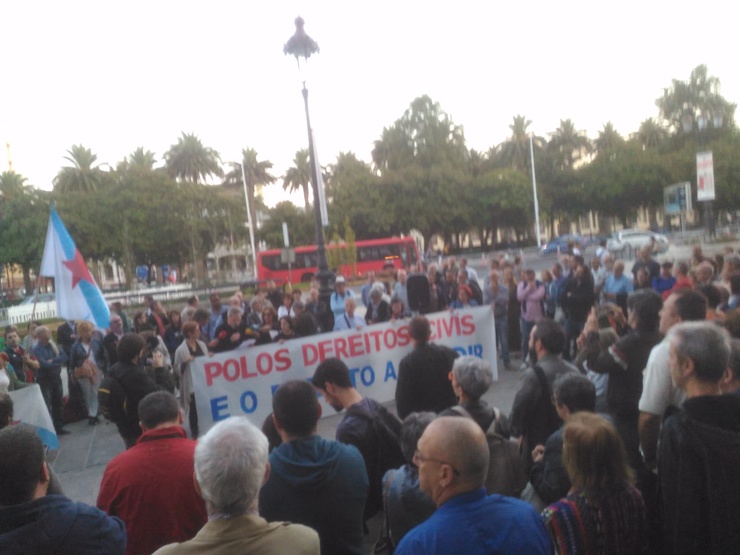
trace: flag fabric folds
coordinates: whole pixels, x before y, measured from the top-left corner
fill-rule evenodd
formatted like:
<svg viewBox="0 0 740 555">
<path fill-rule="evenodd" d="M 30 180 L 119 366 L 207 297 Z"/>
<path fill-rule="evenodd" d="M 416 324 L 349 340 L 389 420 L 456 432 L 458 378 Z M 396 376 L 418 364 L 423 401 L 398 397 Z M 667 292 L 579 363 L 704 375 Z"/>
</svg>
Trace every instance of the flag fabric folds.
<svg viewBox="0 0 740 555">
<path fill-rule="evenodd" d="M 58 316 L 70 320 L 83 320 L 88 321 L 103 329 L 109 327 L 110 313 L 102 293 L 88 269 L 83 258 L 54 208 L 52 206 L 42 261 L 40 275 L 54 278 Z"/>
<path fill-rule="evenodd" d="M 33 426 L 36 430 L 44 445 L 51 449 L 59 449 L 59 442 L 52 421 L 38 384 L 33 384 L 32 386 L 8 392 L 13 401 L 14 422 L 19 422 Z"/>
</svg>

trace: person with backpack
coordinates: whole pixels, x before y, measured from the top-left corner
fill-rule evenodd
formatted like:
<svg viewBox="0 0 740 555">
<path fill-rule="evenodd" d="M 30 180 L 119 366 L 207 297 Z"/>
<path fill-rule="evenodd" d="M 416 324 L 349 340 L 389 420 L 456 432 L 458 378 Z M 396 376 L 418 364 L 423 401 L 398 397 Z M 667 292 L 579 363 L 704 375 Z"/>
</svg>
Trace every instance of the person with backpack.
<svg viewBox="0 0 740 555">
<path fill-rule="evenodd" d="M 144 367 L 142 357 L 147 343 L 140 335 L 133 333 L 126 333 L 117 344 L 117 353 L 119 362 L 112 366 L 109 372 L 109 376 L 104 379 L 99 388 L 99 406 L 105 417 L 115 423 L 127 449 L 131 448 L 142 433 L 139 423 L 138 410 L 138 404 L 147 394 L 161 389 Z M 154 367 L 160 361 L 155 359 Z M 161 360 L 162 354 L 156 353 Z"/>
<path fill-rule="evenodd" d="M 559 376 L 572 372 L 579 373 L 575 366 L 565 361 L 562 357 L 565 341 L 565 334 L 561 326 L 552 320 L 544 318 L 533 329 L 529 340 L 530 354 L 533 366 L 523 374 L 521 385 L 515 397 L 510 415 L 513 436 L 520 438 L 520 452 L 525 465 L 525 469 L 528 474 L 533 463 L 531 453 L 536 445 L 544 445 L 549 436 L 561 426 L 561 421 L 552 402 L 553 383 Z"/>
<path fill-rule="evenodd" d="M 535 279 L 535 271 L 531 269 L 527 269 L 524 273 L 525 277 L 517 286 L 517 300 L 521 303 L 520 314 L 521 342 L 522 363 L 521 368 L 523 370 L 527 368 L 527 358 L 529 338 L 532 330 L 538 321 L 542 319 L 544 315 L 544 301 L 546 290 L 544 284 L 540 281 Z"/>
<path fill-rule="evenodd" d="M 316 433 L 321 411 L 315 389 L 306 380 L 289 380 L 276 390 L 272 400 L 272 421 L 282 442 L 269 454 L 269 477 L 259 493 L 259 515 L 268 521 L 287 521 L 308 526 L 319 534 L 322 554 L 363 554 L 363 517 L 368 491 L 368 480 L 361 454 L 355 447 L 322 438 Z"/>
<path fill-rule="evenodd" d="M 327 403 L 338 412 L 346 410 L 345 416 L 337 427 L 336 438 L 339 442 L 352 445 L 358 448 L 365 462 L 369 481 L 369 490 L 364 517 L 366 521 L 382 509 L 382 478 L 388 470 L 399 468 L 405 461 L 400 445 L 401 421 L 376 401 L 361 395 L 353 386 L 347 365 L 338 358 L 328 358 L 318 366 L 312 380 L 312 384 L 323 396 Z"/>
<path fill-rule="evenodd" d="M 488 494 L 495 493 L 518 497 L 526 484 L 527 478 L 517 444 L 509 440 L 511 428 L 507 418 L 497 408 L 490 406 L 480 398 L 489 390 L 493 380 L 492 370 L 488 362 L 473 356 L 464 356 L 455 360 L 450 376 L 453 390 L 461 403 L 440 413 L 440 416 L 458 416 L 470 418 L 477 423 L 485 434 L 489 449 L 490 459 L 486 481 L 486 490 Z"/>
</svg>

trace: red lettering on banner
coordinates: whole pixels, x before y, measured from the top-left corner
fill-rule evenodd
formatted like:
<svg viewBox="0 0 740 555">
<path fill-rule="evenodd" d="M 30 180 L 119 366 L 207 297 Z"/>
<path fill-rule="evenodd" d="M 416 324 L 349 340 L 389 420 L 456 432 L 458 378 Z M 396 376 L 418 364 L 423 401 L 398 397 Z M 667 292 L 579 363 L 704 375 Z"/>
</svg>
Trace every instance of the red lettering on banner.
<svg viewBox="0 0 740 555">
<path fill-rule="evenodd" d="M 340 337 L 335 340 L 334 350 L 335 348 L 335 356 L 341 359 L 348 358 L 347 341 L 345 337 Z"/>
<path fill-rule="evenodd" d="M 276 371 L 284 371 L 288 370 L 291 366 L 291 361 L 288 349 L 279 349 L 275 354 L 275 359 L 276 363 L 275 368 Z"/>
<path fill-rule="evenodd" d="M 263 352 L 258 355 L 256 360 L 257 370 L 261 375 L 268 375 L 272 370 L 273 362 L 271 356 L 267 353 Z"/>
<path fill-rule="evenodd" d="M 398 346 L 401 347 L 407 346 L 411 341 L 409 330 L 409 326 L 403 326 L 398 329 Z"/>
<path fill-rule="evenodd" d="M 311 344 L 304 344 L 302 348 L 303 360 L 303 365 L 306 367 L 310 366 L 318 362 L 318 351 L 315 345 Z"/>
<path fill-rule="evenodd" d="M 204 364 L 207 386 L 211 387 L 213 383 L 213 379 L 219 376 L 223 373 L 222 365 L 217 362 L 208 362 Z"/>
<path fill-rule="evenodd" d="M 331 339 L 324 341 L 318 342 L 319 356 L 320 362 L 332 356 L 334 351 Z"/>
<path fill-rule="evenodd" d="M 239 362 L 235 359 L 229 359 L 223 362 L 223 374 L 224 378 L 228 381 L 236 381 L 240 377 L 241 373 Z"/>
<path fill-rule="evenodd" d="M 470 335 L 474 334 L 476 329 L 475 325 L 475 321 L 472 315 L 468 314 L 463 316 L 461 320 L 461 333 L 465 335 Z"/>
<path fill-rule="evenodd" d="M 387 329 L 383 335 L 384 345 L 386 349 L 392 349 L 396 347 L 397 341 L 396 333 L 394 329 Z"/>
<path fill-rule="evenodd" d="M 349 345 L 349 356 L 354 357 L 359 356 L 366 353 L 362 349 L 362 342 L 363 336 L 358 334 L 350 336 L 348 341 Z"/>
<path fill-rule="evenodd" d="M 242 378 L 244 379 L 256 377 L 259 375 L 254 372 L 250 373 L 247 362 L 246 356 L 240 357 L 241 371 Z"/>
<path fill-rule="evenodd" d="M 381 346 L 380 337 L 383 332 L 379 330 L 372 330 L 366 334 L 368 341 L 367 349 L 366 353 L 374 352 L 378 352 L 381 350 Z M 374 339 L 374 342 L 369 341 Z"/>
<path fill-rule="evenodd" d="M 442 328 L 443 334 L 445 337 L 449 337 L 452 335 L 453 329 L 453 324 L 452 319 L 449 320 L 445 319 L 440 322 Z"/>
</svg>

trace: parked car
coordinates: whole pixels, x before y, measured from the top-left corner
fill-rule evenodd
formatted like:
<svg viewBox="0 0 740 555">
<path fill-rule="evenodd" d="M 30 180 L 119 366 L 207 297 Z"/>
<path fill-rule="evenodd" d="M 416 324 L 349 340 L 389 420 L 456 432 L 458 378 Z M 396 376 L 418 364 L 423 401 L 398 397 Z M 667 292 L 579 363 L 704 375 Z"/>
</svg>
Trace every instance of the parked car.
<svg viewBox="0 0 740 555">
<path fill-rule="evenodd" d="M 546 245 L 542 246 L 540 250 L 540 255 L 556 254 L 559 252 L 563 253 L 567 251 L 569 243 L 573 243 L 579 247 L 583 251 L 585 247 L 583 237 L 577 234 L 565 234 L 567 235 L 562 235 L 549 241 Z"/>
<path fill-rule="evenodd" d="M 46 303 L 51 302 L 55 300 L 55 293 L 39 293 L 36 297 L 36 303 Z M 19 304 L 23 305 L 28 304 L 34 304 L 34 295 L 31 295 L 22 300 Z"/>
<path fill-rule="evenodd" d="M 661 253 L 665 252 L 669 246 L 669 242 L 666 236 L 649 230 L 625 229 L 614 233 L 607 243 L 608 250 L 614 252 L 620 252 L 628 249 L 633 251 L 638 250 L 645 246 L 654 244 L 654 251 Z"/>
</svg>

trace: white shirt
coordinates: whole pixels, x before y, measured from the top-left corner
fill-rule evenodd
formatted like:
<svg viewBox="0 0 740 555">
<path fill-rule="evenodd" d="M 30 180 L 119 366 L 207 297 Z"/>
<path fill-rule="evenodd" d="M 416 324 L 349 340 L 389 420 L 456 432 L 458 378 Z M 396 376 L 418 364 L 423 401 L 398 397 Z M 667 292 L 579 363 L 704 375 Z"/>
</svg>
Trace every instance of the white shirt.
<svg viewBox="0 0 740 555">
<path fill-rule="evenodd" d="M 366 323 L 364 319 L 355 314 L 353 316 L 349 316 L 346 312 L 343 314 L 335 317 L 335 322 L 333 330 L 335 331 L 365 327 Z"/>
<path fill-rule="evenodd" d="M 685 392 L 673 384 L 669 366 L 669 353 L 670 341 L 666 338 L 652 349 L 643 375 L 643 391 L 639 403 L 639 411 L 644 412 L 662 417 L 669 406 L 681 407 L 685 399 Z"/>
<path fill-rule="evenodd" d="M 6 368 L 0 368 L 0 392 L 5 393 L 9 392 L 10 379 L 5 369 Z"/>
</svg>

